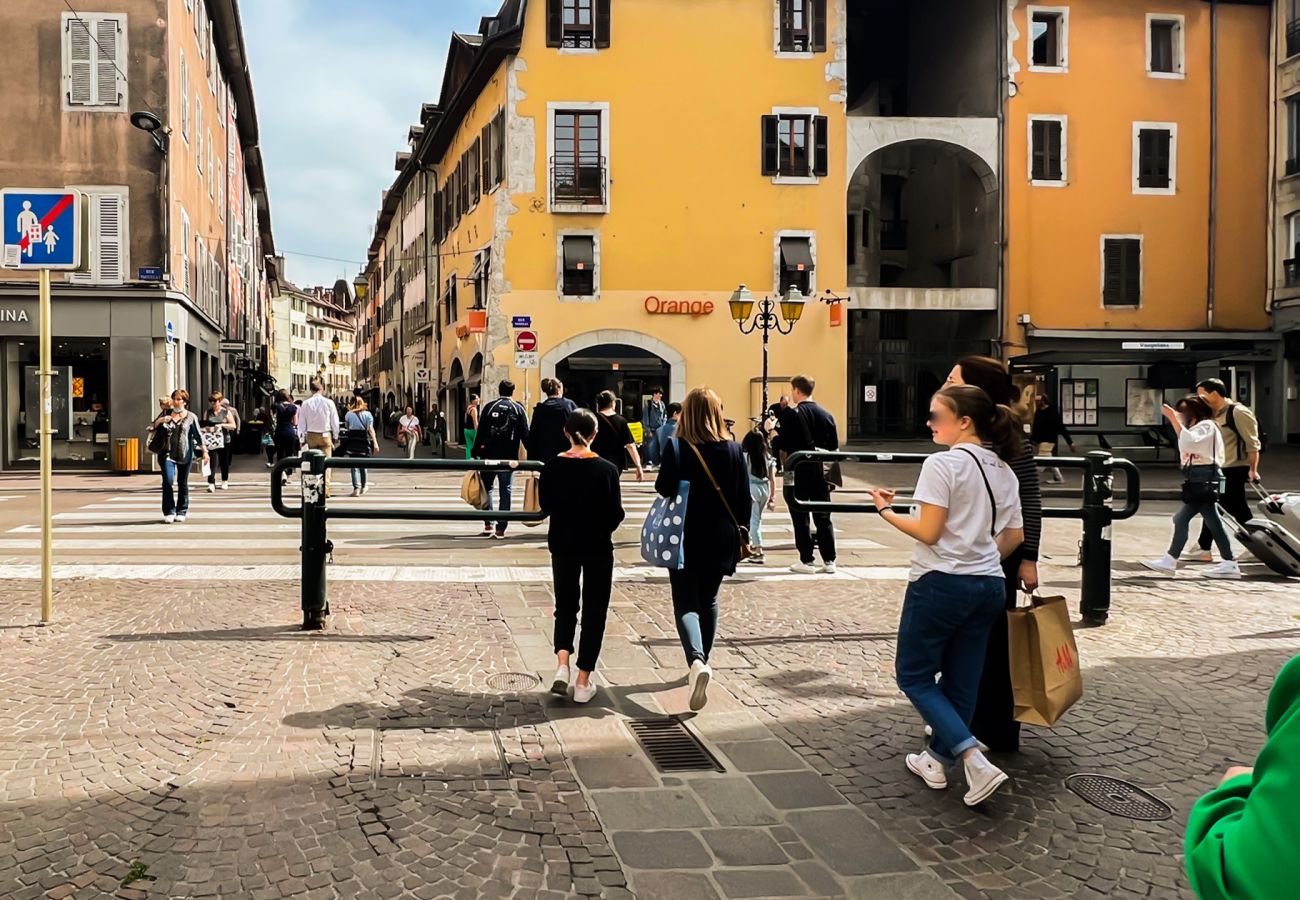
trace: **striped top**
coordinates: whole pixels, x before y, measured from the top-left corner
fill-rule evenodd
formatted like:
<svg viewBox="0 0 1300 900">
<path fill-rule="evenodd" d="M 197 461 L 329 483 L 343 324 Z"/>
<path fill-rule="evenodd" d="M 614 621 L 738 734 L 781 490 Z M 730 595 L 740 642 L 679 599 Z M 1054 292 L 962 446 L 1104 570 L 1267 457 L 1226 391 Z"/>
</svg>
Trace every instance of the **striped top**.
<svg viewBox="0 0 1300 900">
<path fill-rule="evenodd" d="M 1042 498 L 1038 472 L 1034 459 L 1034 445 L 1026 438 L 1022 454 L 1008 464 L 1018 479 L 1023 521 L 1024 541 L 1020 549 L 1020 554 L 1023 560 L 1037 562 L 1039 558 L 1040 545 L 1042 530 Z"/>
</svg>

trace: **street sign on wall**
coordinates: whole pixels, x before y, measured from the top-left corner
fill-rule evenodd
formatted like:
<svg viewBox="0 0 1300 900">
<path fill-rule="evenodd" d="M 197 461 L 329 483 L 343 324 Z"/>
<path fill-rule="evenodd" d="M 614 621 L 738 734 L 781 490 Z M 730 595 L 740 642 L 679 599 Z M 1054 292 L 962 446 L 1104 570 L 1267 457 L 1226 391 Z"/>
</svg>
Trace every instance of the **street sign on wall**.
<svg viewBox="0 0 1300 900">
<path fill-rule="evenodd" d="M 519 332 L 516 336 L 516 348 L 518 352 L 527 353 L 533 352 L 537 350 L 538 340 L 536 333 L 532 331 L 525 330 Z"/>
<path fill-rule="evenodd" d="M 419 368 L 415 370 L 415 382 L 418 384 L 428 384 L 430 380 L 430 370 L 426 368 Z"/>
<path fill-rule="evenodd" d="M 0 261 L 7 268 L 74 270 L 80 268 L 82 260 L 81 245 L 85 238 L 83 194 L 65 189 L 37 189 L 11 188 L 0 191 L 0 225 L 3 230 L 2 254 Z"/>
<path fill-rule="evenodd" d="M 531 316 L 522 315 L 520 316 L 513 316 L 511 321 L 513 329 L 527 329 L 531 328 Z"/>
<path fill-rule="evenodd" d="M 530 369 L 535 369 L 539 367 L 539 355 L 534 351 L 516 351 L 515 356 L 515 368 L 523 370 Z"/>
</svg>

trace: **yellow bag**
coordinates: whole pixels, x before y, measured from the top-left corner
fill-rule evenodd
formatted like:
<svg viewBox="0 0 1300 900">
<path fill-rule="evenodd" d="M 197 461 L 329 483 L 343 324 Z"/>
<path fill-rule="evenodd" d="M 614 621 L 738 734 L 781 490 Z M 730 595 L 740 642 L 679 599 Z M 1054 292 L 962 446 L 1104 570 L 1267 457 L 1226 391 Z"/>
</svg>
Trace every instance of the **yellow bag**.
<svg viewBox="0 0 1300 900">
<path fill-rule="evenodd" d="M 526 472 L 522 473 L 524 490 L 523 511 L 532 513 L 541 512 L 539 472 Z M 542 519 L 535 521 L 525 521 L 521 523 L 527 527 L 535 527 L 541 524 Z"/>
<path fill-rule="evenodd" d="M 1083 695 L 1083 687 L 1077 647 L 1072 628 L 1067 600 L 1063 597 L 1039 598 L 1031 597 L 1031 606 L 1012 610 L 1008 614 L 1011 679 L 1014 699 L 1014 718 L 1021 723 L 1051 727 Z"/>
<path fill-rule="evenodd" d="M 489 499 L 479 471 L 467 471 L 462 479 L 461 498 L 473 508 L 483 510 L 488 508 Z"/>
</svg>

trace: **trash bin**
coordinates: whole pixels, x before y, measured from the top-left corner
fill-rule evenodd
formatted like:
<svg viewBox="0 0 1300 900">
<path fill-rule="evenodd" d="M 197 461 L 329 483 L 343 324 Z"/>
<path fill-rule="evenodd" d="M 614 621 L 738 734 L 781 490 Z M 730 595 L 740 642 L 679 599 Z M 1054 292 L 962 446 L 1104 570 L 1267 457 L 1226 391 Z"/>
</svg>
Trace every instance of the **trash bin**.
<svg viewBox="0 0 1300 900">
<path fill-rule="evenodd" d="M 113 457 L 113 469 L 116 473 L 129 475 L 138 473 L 140 465 L 140 439 L 135 437 L 116 439 Z"/>
</svg>

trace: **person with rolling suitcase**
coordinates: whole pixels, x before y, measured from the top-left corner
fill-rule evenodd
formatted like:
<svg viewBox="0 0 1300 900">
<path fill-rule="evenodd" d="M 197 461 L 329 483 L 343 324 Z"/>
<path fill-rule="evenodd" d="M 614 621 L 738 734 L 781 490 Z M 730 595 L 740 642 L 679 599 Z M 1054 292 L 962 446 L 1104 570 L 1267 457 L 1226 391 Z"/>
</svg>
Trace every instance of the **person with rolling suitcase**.
<svg viewBox="0 0 1300 900">
<path fill-rule="evenodd" d="M 1252 486 L 1262 498 L 1260 505 L 1261 516 L 1235 523 L 1234 535 L 1247 551 L 1274 572 L 1285 577 L 1300 577 L 1300 530 L 1292 531 L 1281 522 L 1269 516 L 1276 510 L 1286 513 L 1259 485 L 1252 482 Z"/>
</svg>

